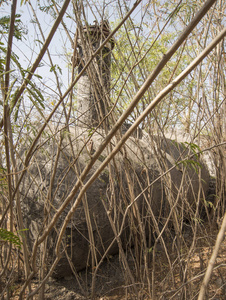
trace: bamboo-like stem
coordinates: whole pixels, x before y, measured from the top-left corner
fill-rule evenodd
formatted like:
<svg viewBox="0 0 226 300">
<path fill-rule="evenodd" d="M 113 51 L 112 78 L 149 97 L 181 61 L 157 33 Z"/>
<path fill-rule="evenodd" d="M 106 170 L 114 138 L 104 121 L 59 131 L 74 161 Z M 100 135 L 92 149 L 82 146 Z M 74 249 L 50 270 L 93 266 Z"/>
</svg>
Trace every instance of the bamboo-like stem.
<svg viewBox="0 0 226 300">
<path fill-rule="evenodd" d="M 31 79 L 41 61 L 53 37 L 61 21 L 68 6 L 70 2 L 70 0 L 65 0 L 65 1 L 59 14 L 43 46 L 38 55 L 27 76 L 24 80 L 21 86 L 18 91 L 14 100 L 13 106 L 11 109 L 12 110 L 13 110 L 24 91 L 25 90 L 28 83 Z M 2 128 L 3 124 L 3 120 L 1 120 L 0 123 L 0 128 Z M 9 107 L 7 110 L 7 114 L 10 114 L 10 109 Z"/>
<path fill-rule="evenodd" d="M 9 203 L 10 225 L 10 231 L 13 232 L 13 204 L 12 185 L 12 181 L 10 173 L 11 173 L 10 154 L 10 148 L 8 134 L 8 128 L 10 120 L 9 120 L 7 112 L 9 107 L 8 104 L 8 99 L 9 77 L 10 73 L 8 72 L 10 69 L 10 63 L 12 48 L 12 44 L 14 31 L 14 27 L 16 11 L 17 0 L 14 0 L 11 7 L 11 14 L 9 34 L 8 39 L 8 43 L 6 59 L 5 75 L 5 79 L 2 92 L 3 94 L 4 99 L 3 110 L 3 122 L 4 128 L 5 148 L 6 159 L 7 171 L 7 177 L 8 191 Z M 12 243 L 10 242 L 9 250 L 3 270 L 0 273 L 0 277 L 4 274 L 6 270 L 11 257 Z"/>
<path fill-rule="evenodd" d="M 206 271 L 205 276 L 203 280 L 201 288 L 199 293 L 198 300 L 202 300 L 204 299 L 206 290 L 211 276 L 216 259 L 222 242 L 225 237 L 226 227 L 226 213 L 225 213 L 220 230 L 219 230 L 214 248 L 213 252 L 209 261 L 208 266 Z"/>
<path fill-rule="evenodd" d="M 110 142 L 112 138 L 129 115 L 147 90 L 151 84 L 172 56 L 177 50 L 194 28 L 214 3 L 214 0 L 211 1 L 209 0 L 203 6 L 191 22 L 185 29 L 184 31 L 175 43 L 170 49 L 164 56 L 155 69 L 141 88 L 135 96 L 128 108 L 122 115 L 116 123 L 103 142 L 94 154 L 90 163 L 86 166 L 81 175 L 81 180 L 85 180 L 84 179 L 98 158 L 106 147 Z M 67 206 L 73 198 L 80 186 L 79 180 L 75 185 L 71 192 L 58 211 L 49 225 L 45 230 L 43 234 L 40 238 L 35 244 L 33 248 L 33 258 L 36 256 L 37 248 L 39 244 L 43 241 L 53 227 L 62 212 Z M 84 67 L 82 71 L 78 76 L 74 83 L 78 80 L 93 59 L 110 39 L 117 30 L 113 30 L 113 31 L 95 53 L 94 53 L 92 58 L 87 63 Z M 137 128 L 139 124 L 142 120 L 140 120 L 132 125 L 130 129 L 123 137 L 124 138 L 120 146 L 126 141 L 131 133 Z M 105 166 L 115 154 L 112 153 L 112 156 L 108 161 L 107 160 Z M 68 89 L 65 93 L 63 97 L 71 90 Z M 176 85 L 176 84 L 169 89 L 172 90 Z M 29 150 L 29 155 L 31 154 L 33 150 Z M 128 17 L 130 12 L 126 15 L 128 19 Z M 126 16 L 123 20 L 125 22 L 126 20 Z M 52 113 L 47 120 L 52 116 L 53 112 Z M 118 30 L 121 26 L 117 26 Z M 142 113 L 143 119 L 145 117 Z M 151 112 L 149 110 L 147 114 Z M 122 22 L 119 24 L 122 25 Z M 33 261 L 34 264 L 34 258 Z"/>
<path fill-rule="evenodd" d="M 26 236 L 23 232 L 21 235 L 22 239 L 22 247 L 24 259 L 24 264 L 25 276 L 26 280 L 28 278 L 30 273 L 29 256 L 29 252 L 27 246 L 27 240 Z M 11 158 L 13 167 L 14 179 L 14 186 L 16 186 L 18 181 L 17 167 L 14 152 L 12 129 L 11 122 L 9 125 L 9 134 L 10 146 Z M 25 229 L 24 226 L 23 217 L 21 207 L 20 196 L 19 191 L 18 191 L 15 196 L 16 196 L 16 210 L 17 214 L 18 226 L 19 231 L 23 231 Z M 31 293 L 31 286 L 29 283 L 28 288 L 29 286 L 29 290 Z"/>
<path fill-rule="evenodd" d="M 137 119 L 136 121 L 123 136 L 120 141 L 115 147 L 105 160 L 88 181 L 81 190 L 74 204 L 66 217 L 59 236 L 56 248 L 56 253 L 58 256 L 60 249 L 60 243 L 63 237 L 63 234 L 70 219 L 80 202 L 83 195 L 87 189 L 96 179 L 111 160 L 118 152 L 127 140 L 136 129 L 139 125 L 144 119 L 170 91 L 176 87 L 210 52 L 226 35 L 226 29 L 224 29 L 210 44 L 183 72 L 170 84 L 157 95 L 157 96 L 145 110 Z M 74 196 L 74 192 L 73 189 L 68 198 Z M 83 173 L 80 178 L 83 178 Z M 40 240 L 43 238 L 41 236 Z"/>
<path fill-rule="evenodd" d="M 59 261 L 59 256 L 61 255 L 60 250 L 60 246 L 63 235 L 67 225 L 71 218 L 71 217 L 77 208 L 84 194 L 88 188 L 95 180 L 110 161 L 116 154 L 132 133 L 138 126 L 146 116 L 147 114 L 151 112 L 160 101 L 191 72 L 209 53 L 216 45 L 218 43 L 223 39 L 226 34 L 226 29 L 224 29 L 210 44 L 182 73 L 169 85 L 161 92 L 157 96 L 138 119 L 130 128 L 122 138 L 120 141 L 105 160 L 88 181 L 81 190 L 74 204 L 66 217 L 63 225 L 59 234 L 56 249 L 56 258 L 53 265 L 56 265 L 56 262 Z M 33 254 L 33 264 L 36 265 L 34 260 L 37 249 L 38 244 L 39 244 L 45 239 L 46 231 L 41 238 L 40 236 L 40 240 L 36 242 L 33 249 L 34 253 Z M 53 267 L 49 272 L 46 277 L 46 281 L 53 271 Z M 61 213 L 62 206 L 56 215 Z M 55 224 L 56 220 L 53 219 L 52 223 Z M 48 233 L 52 228 L 48 228 Z M 70 194 L 68 197 L 72 196 Z"/>
</svg>

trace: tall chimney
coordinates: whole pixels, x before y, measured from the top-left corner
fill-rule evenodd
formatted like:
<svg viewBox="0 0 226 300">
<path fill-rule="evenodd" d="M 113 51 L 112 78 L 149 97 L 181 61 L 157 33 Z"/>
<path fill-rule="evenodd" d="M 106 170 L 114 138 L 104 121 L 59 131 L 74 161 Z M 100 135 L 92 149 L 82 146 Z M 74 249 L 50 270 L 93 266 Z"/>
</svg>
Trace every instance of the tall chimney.
<svg viewBox="0 0 226 300">
<path fill-rule="evenodd" d="M 90 128 L 96 127 L 101 122 L 106 125 L 106 122 L 102 122 L 109 111 L 110 87 L 110 82 L 111 74 L 110 76 L 111 60 L 111 51 L 114 46 L 114 41 L 109 41 L 102 50 L 92 62 L 84 74 L 82 75 L 77 84 L 77 104 L 78 118 L 77 125 L 81 127 Z M 110 34 L 110 30 L 108 21 L 103 21 L 100 25 L 96 24 L 85 27 L 79 33 L 77 42 L 78 52 L 78 56 L 76 62 L 78 66 L 78 72 L 79 74 L 91 56 L 100 46 L 103 42 Z"/>
</svg>

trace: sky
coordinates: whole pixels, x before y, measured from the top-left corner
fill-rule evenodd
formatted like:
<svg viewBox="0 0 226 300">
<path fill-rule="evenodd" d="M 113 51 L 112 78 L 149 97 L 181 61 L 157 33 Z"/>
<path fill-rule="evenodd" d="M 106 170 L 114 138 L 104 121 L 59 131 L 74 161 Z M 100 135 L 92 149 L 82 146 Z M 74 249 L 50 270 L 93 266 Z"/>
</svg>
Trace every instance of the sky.
<svg viewBox="0 0 226 300">
<path fill-rule="evenodd" d="M 23 3 L 21 6 L 21 1 L 17 1 L 17 9 L 16 13 L 21 15 L 20 18 L 27 33 L 22 38 L 22 40 L 13 39 L 13 44 L 12 51 L 18 56 L 20 64 L 25 71 L 30 68 L 36 59 L 42 46 L 43 40 L 38 27 L 37 23 L 32 21 L 35 19 L 31 7 L 28 3 Z M 57 66 L 59 82 L 60 80 L 62 94 L 66 91 L 71 81 L 71 68 L 70 63 L 73 50 L 71 43 L 62 25 L 60 24 L 50 44 L 48 49 L 50 53 L 53 64 Z M 40 65 L 36 70 L 35 75 L 41 76 L 41 79 L 35 76 L 31 79 L 45 96 L 46 113 L 53 108 L 52 107 L 59 99 L 58 89 L 56 87 L 56 80 L 53 72 L 51 72 L 51 67 L 47 53 L 46 53 Z M 53 17 L 49 14 L 40 10 L 38 6 L 38 2 L 42 4 L 47 1 L 44 0 L 40 1 L 31 1 L 31 3 L 39 21 L 45 38 L 47 37 L 54 23 Z M 101 17 L 98 7 L 98 1 L 89 1 L 90 5 L 85 5 L 85 12 L 88 23 L 92 25 L 96 17 L 99 21 Z M 72 7 L 70 3 L 63 20 L 64 22 L 72 39 L 73 39 L 76 29 L 76 24 Z M 112 0 L 104 0 L 106 4 L 106 8 L 104 12 L 102 11 L 111 23 L 117 21 L 115 6 L 118 1 Z M 0 5 L 0 16 L 10 15 L 11 11 L 11 1 L 9 1 Z M 141 16 L 141 5 L 133 14 L 133 16 L 138 23 Z M 11 79 L 18 77 L 15 86 L 19 86 L 22 82 L 14 71 L 10 77 Z M 25 104 L 28 110 L 33 105 L 30 101 L 26 101 Z M 133 1 L 125 1 L 131 7 L 134 4 L 135 0 Z M 4 45 L 7 45 L 7 35 L 5 35 Z M 76 89 L 74 89 L 74 93 L 76 94 Z"/>
<path fill-rule="evenodd" d="M 17 8 L 17 14 L 21 14 L 21 19 L 27 32 L 24 36 L 21 41 L 17 41 L 14 37 L 13 46 L 13 51 L 19 58 L 20 63 L 24 69 L 29 68 L 35 60 L 42 46 L 42 42 L 43 40 L 38 27 L 37 24 L 31 22 L 34 18 L 32 10 L 28 3 L 21 5 L 21 1 L 18 1 Z M 54 64 L 59 65 L 62 74 L 61 77 L 61 81 L 65 89 L 66 89 L 70 80 L 70 75 L 68 72 L 68 66 L 72 52 L 71 42 L 69 40 L 62 26 L 60 24 L 49 47 L 49 51 L 53 60 Z M 54 21 L 50 15 L 40 11 L 38 7 L 38 1 L 31 1 L 42 28 L 43 33 L 46 38 L 49 33 Z M 37 69 L 36 74 L 42 76 L 44 81 L 52 87 L 51 80 L 55 81 L 54 75 L 50 70 L 49 60 L 46 54 L 44 57 L 42 66 Z M 63 20 L 66 25 L 72 39 L 76 30 L 76 22 L 71 18 L 74 18 L 71 6 L 67 11 L 67 12 Z M 89 23 L 93 24 L 95 17 L 100 18 L 97 7 L 95 9 L 95 5 L 92 5 L 92 13 L 87 4 L 85 11 Z M 106 14 L 109 18 L 110 21 L 115 21 L 114 2 L 116 1 L 108 1 L 107 5 Z M 0 15 L 10 15 L 11 6 L 4 3 L 0 7 Z M 138 20 L 140 8 L 138 8 L 134 15 Z M 132 5 L 136 1 L 127 1 L 127 4 Z M 8 44 L 6 40 L 4 44 Z M 41 4 L 44 1 L 40 1 Z M 97 5 L 98 1 L 96 1 Z"/>
<path fill-rule="evenodd" d="M 28 32 L 22 39 L 22 41 L 18 41 L 14 38 L 13 51 L 19 58 L 20 63 L 24 69 L 29 68 L 34 62 L 42 46 L 42 39 L 37 24 L 31 22 L 33 15 L 32 11 L 28 3 L 21 5 L 19 0 L 18 2 L 17 13 L 21 14 L 21 19 Z M 71 73 L 70 62 L 73 49 L 70 41 L 67 36 L 65 31 L 61 25 L 60 25 L 49 47 L 50 54 L 54 65 L 58 66 L 58 72 L 63 94 L 70 84 L 71 78 L 70 80 Z M 56 88 L 56 81 L 47 56 L 46 54 L 40 66 L 35 72 L 43 78 L 40 80 L 33 75 L 33 79 L 45 96 L 46 105 L 59 99 L 58 91 Z M 50 14 L 41 11 L 38 7 L 38 1 L 32 1 L 35 12 L 36 12 L 44 34 L 46 38 L 50 31 L 54 21 Z M 76 24 L 71 6 L 63 19 L 70 35 L 73 40 L 76 29 Z M 85 12 L 87 16 L 88 23 L 92 24 L 96 16 L 99 19 L 97 6 L 95 7 L 99 2 L 94 0 L 90 0 L 91 7 L 85 6 Z M 105 16 L 108 16 L 109 20 L 113 22 L 117 21 L 116 7 L 113 5 L 118 2 L 115 0 L 107 0 L 106 7 L 107 5 Z M 148 1 L 147 0 L 144 0 L 135 11 L 133 14 L 133 18 L 138 26 L 141 20 Z M 10 5 L 3 3 L 0 7 L 0 16 L 9 15 L 10 13 Z M 171 9 L 175 7 L 181 0 L 161 1 L 165 6 L 170 2 L 172 3 Z M 154 23 L 157 17 L 151 10 L 150 13 L 150 20 Z M 149 37 L 148 37 L 146 45 L 152 44 L 151 40 L 155 33 Z M 177 37 L 179 34 L 179 30 L 183 30 L 186 25 L 185 21 L 184 26 L 180 26 L 178 31 L 175 32 Z M 164 25 L 164 17 L 158 24 L 160 27 Z M 125 1 L 131 7 L 135 1 Z M 175 24 L 174 24 L 166 29 L 170 32 Z M 173 43 L 173 39 L 167 39 L 168 43 Z M 197 51 L 193 44 L 191 50 Z M 195 55 L 192 51 L 187 55 Z M 195 1 L 190 1 L 191 5 L 195 3 Z M 200 37 L 201 44 L 204 39 Z M 169 9 L 168 16 L 172 13 Z M 129 96 L 132 100 L 133 93 Z M 47 0 L 43 0 L 39 2 L 42 3 Z M 128 103 L 130 99 L 125 98 Z M 202 22 L 198 25 L 202 27 Z M 7 40 L 4 40 L 5 44 L 7 44 Z M 118 0 L 123 3 L 124 0 Z M 195 12 L 196 8 L 192 6 Z M 182 16 L 185 14 L 182 10 Z M 185 0 L 181 2 L 187 3 Z M 208 38 L 212 39 L 212 35 Z M 18 86 L 20 83 L 18 78 L 18 80 Z M 76 89 L 74 89 L 75 93 L 76 95 Z M 150 2 L 154 3 L 154 1 L 149 1 Z M 50 104 L 49 108 L 52 108 Z M 151 19 L 153 14 L 153 19 Z"/>
</svg>

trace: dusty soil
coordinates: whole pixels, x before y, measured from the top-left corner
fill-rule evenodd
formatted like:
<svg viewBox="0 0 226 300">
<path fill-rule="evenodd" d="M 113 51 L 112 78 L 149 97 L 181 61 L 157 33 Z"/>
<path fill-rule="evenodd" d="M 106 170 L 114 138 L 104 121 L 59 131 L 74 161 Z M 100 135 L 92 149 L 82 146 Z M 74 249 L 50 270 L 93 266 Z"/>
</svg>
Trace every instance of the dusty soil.
<svg viewBox="0 0 226 300">
<path fill-rule="evenodd" d="M 213 230 L 205 236 L 198 236 L 195 251 L 190 254 L 190 260 L 188 255 L 190 248 L 184 250 L 179 262 L 174 252 L 172 243 L 167 246 L 170 256 L 170 260 L 172 264 L 170 273 L 168 261 L 160 244 L 157 248 L 155 263 L 155 299 L 196 299 L 200 288 L 205 271 L 213 249 L 218 231 Z M 126 275 L 129 275 L 123 269 L 118 255 L 110 258 L 103 263 L 97 273 L 95 280 L 95 296 L 93 299 L 105 300 L 126 299 L 153 299 L 151 296 L 152 291 L 148 290 L 147 278 L 144 277 L 141 284 L 141 280 L 137 280 L 134 285 L 129 284 Z M 50 279 L 46 285 L 45 290 L 45 299 L 69 300 L 76 299 L 91 299 L 91 293 L 94 273 L 91 269 L 78 273 L 78 280 L 74 277 L 70 277 L 59 280 Z M 217 300 L 226 300 L 226 239 L 224 239 L 220 249 L 212 276 L 208 288 L 208 299 Z M 10 299 L 18 299 L 19 292 L 22 282 L 15 282 L 12 289 L 12 294 Z M 180 264 L 187 265 L 188 266 L 185 283 L 183 284 L 180 268 Z M 134 277 L 136 272 L 132 259 L 128 257 L 128 261 Z M 32 290 L 38 286 L 38 279 L 32 280 Z M 183 238 L 187 239 L 191 238 L 190 234 L 188 231 Z M 150 282 L 153 269 L 150 265 Z M 184 293 L 184 286 L 188 287 Z M 33 299 L 38 299 L 37 294 Z"/>
</svg>

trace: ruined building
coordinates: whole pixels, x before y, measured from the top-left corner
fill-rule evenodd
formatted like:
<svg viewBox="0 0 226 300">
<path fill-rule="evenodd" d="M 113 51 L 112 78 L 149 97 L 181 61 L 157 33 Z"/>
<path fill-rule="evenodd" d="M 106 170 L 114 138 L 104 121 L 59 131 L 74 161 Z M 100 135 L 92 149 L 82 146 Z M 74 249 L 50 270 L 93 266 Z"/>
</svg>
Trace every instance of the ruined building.
<svg viewBox="0 0 226 300">
<path fill-rule="evenodd" d="M 88 190 L 67 225 L 61 245 L 62 255 L 54 271 L 53 276 L 62 277 L 90 266 L 94 268 L 98 263 L 103 255 L 116 253 L 121 249 L 144 243 L 141 248 L 151 247 L 152 239 L 152 232 L 157 232 L 156 224 L 164 225 L 173 204 L 177 202 L 177 213 L 187 205 L 191 210 L 198 193 L 203 198 L 208 187 L 208 172 L 203 164 L 200 175 L 193 169 L 181 164 L 176 166 L 163 177 L 162 174 L 184 158 L 189 152 L 183 146 L 170 140 L 151 137 L 146 134 L 142 138 L 130 137 L 123 148 L 118 153 Z M 76 135 L 73 129 L 67 138 L 55 137 L 36 151 L 28 169 L 20 191 L 23 205 L 23 212 L 26 217 L 26 222 L 28 241 L 31 249 L 37 239 L 41 236 L 61 207 L 67 200 L 76 183 L 81 180 L 80 175 L 92 158 L 92 156 L 105 138 L 105 131 L 112 125 L 107 117 L 110 107 L 110 74 L 111 52 L 115 44 L 110 40 L 81 77 L 77 85 L 77 104 L 78 118 L 76 126 Z M 78 36 L 77 44 L 78 54 L 75 58 L 79 74 L 94 52 L 110 32 L 107 23 L 85 27 Z M 46 251 L 45 264 L 47 272 L 55 259 L 55 249 L 60 230 L 68 214 L 78 195 L 79 190 L 60 215 L 55 225 L 50 231 L 44 247 L 38 247 L 37 261 L 40 267 L 45 262 L 39 261 L 42 251 Z M 83 186 L 100 166 L 120 137 L 115 137 L 98 158 L 81 185 Z M 147 241 L 141 234 L 146 233 Z"/>
</svg>

